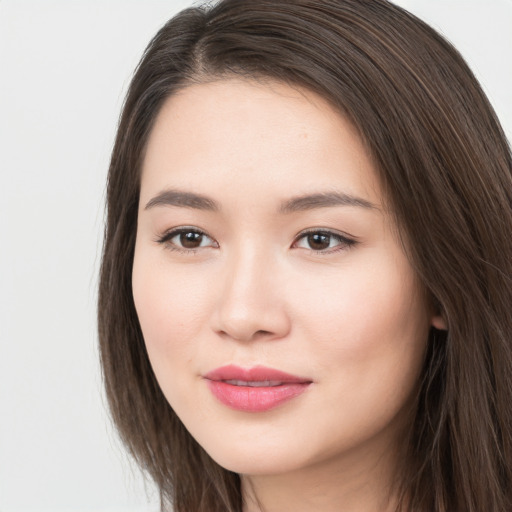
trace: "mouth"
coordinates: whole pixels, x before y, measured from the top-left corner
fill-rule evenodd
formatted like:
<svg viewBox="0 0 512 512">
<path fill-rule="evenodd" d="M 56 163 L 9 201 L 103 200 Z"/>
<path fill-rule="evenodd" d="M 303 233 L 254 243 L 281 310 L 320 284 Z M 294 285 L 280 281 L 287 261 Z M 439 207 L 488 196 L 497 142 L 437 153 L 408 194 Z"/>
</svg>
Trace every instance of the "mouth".
<svg viewBox="0 0 512 512">
<path fill-rule="evenodd" d="M 232 380 L 226 380 L 225 383 L 230 384 L 235 386 L 256 387 L 272 387 L 279 386 L 285 383 L 281 381 L 254 381 Z"/>
<path fill-rule="evenodd" d="M 272 409 L 302 394 L 313 383 L 311 379 L 296 376 L 273 369 L 259 366 L 248 369 L 230 365 L 216 369 L 204 375 L 210 390 L 216 399 L 232 409 L 247 412 L 264 412 Z"/>
</svg>

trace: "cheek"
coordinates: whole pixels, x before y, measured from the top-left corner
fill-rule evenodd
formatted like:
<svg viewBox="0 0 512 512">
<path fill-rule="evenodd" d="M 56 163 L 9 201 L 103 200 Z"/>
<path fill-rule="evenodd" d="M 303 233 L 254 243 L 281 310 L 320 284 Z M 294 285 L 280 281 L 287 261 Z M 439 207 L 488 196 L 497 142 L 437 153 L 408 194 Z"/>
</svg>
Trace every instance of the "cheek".
<svg viewBox="0 0 512 512">
<path fill-rule="evenodd" d="M 134 301 L 149 357 L 156 375 L 159 381 L 172 364 L 173 370 L 180 371 L 184 362 L 193 360 L 197 345 L 191 342 L 200 337 L 200 332 L 204 327 L 208 315 L 208 290 L 200 273 L 181 272 L 171 268 L 164 258 L 155 258 L 153 254 L 158 251 L 147 251 L 136 248 L 132 277 L 132 285 Z"/>
<path fill-rule="evenodd" d="M 209 288 L 201 285 L 201 280 L 186 272 L 172 271 L 166 262 L 155 258 L 153 252 L 141 250 L 135 252 L 132 280 L 133 297 L 148 356 L 157 381 L 167 400 L 176 412 L 188 411 L 191 402 L 198 403 L 197 396 L 191 395 L 199 373 L 196 367 L 201 348 L 196 341 L 201 338 L 201 331 L 204 327 L 208 300 L 205 294 Z M 204 406 L 195 411 L 201 416 Z"/>
<path fill-rule="evenodd" d="M 378 264 L 363 261 L 360 266 L 350 266 L 350 272 L 340 268 L 338 278 L 327 278 L 306 290 L 296 290 L 294 295 L 304 297 L 295 316 L 306 334 L 306 338 L 312 341 L 322 369 L 330 368 L 332 379 L 368 379 L 368 385 L 377 381 L 379 377 L 393 378 L 416 379 L 421 365 L 428 332 L 428 317 L 425 302 L 421 297 L 420 287 L 405 259 L 393 259 L 369 254 Z"/>
<path fill-rule="evenodd" d="M 315 374 L 321 376 L 319 384 L 325 391 L 318 399 L 315 427 L 327 431 L 337 428 L 345 435 L 332 440 L 333 444 L 367 438 L 396 421 L 406 420 L 407 408 L 414 393 L 420 376 L 428 332 L 428 323 L 426 309 L 418 291 L 419 287 L 410 274 L 393 271 L 394 266 L 390 266 L 383 273 L 384 263 L 380 270 L 371 271 L 370 266 L 363 272 L 353 271 L 343 276 L 342 285 L 333 286 L 328 280 L 315 290 L 323 289 L 328 299 L 322 299 L 322 294 L 310 294 L 307 302 L 303 304 L 299 317 L 311 355 L 311 361 L 315 366 Z M 322 415 L 320 411 L 330 411 L 330 415 Z"/>
</svg>

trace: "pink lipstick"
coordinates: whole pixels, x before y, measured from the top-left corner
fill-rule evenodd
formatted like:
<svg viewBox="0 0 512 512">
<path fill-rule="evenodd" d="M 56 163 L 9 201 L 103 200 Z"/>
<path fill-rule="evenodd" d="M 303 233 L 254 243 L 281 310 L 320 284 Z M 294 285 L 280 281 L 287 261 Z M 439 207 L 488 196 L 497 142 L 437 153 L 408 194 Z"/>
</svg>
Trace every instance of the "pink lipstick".
<svg viewBox="0 0 512 512">
<path fill-rule="evenodd" d="M 295 376 L 273 369 L 259 366 L 248 369 L 241 368 L 233 365 L 229 365 L 213 370 L 204 376 L 211 392 L 220 402 L 229 407 L 238 410 L 248 412 L 263 412 L 274 408 L 283 403 L 296 397 L 304 392 L 312 382 L 310 379 Z"/>
</svg>

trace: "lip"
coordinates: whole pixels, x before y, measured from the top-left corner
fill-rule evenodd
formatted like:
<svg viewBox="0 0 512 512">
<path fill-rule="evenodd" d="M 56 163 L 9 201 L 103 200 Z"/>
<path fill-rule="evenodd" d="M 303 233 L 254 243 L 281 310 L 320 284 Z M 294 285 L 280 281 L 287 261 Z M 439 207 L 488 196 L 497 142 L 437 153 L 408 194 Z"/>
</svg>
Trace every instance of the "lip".
<svg viewBox="0 0 512 512">
<path fill-rule="evenodd" d="M 275 369 L 259 366 L 246 369 L 233 365 L 228 365 L 216 369 L 203 376 L 212 394 L 223 404 L 233 409 L 248 412 L 262 412 L 270 410 L 302 394 L 313 383 L 311 379 L 296 376 Z"/>
</svg>

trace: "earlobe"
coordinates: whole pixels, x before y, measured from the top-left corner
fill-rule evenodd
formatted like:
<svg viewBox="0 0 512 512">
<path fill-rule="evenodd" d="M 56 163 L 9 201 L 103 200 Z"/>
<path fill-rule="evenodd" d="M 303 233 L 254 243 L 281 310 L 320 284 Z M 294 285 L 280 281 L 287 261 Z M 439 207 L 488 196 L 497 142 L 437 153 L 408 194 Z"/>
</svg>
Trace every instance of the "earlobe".
<svg viewBox="0 0 512 512">
<path fill-rule="evenodd" d="M 435 328 L 439 330 L 448 330 L 447 322 L 442 314 L 437 314 L 432 317 L 431 321 L 431 325 Z"/>
<path fill-rule="evenodd" d="M 434 296 L 432 296 L 431 301 L 431 308 L 430 312 L 431 316 L 430 321 L 431 326 L 438 330 L 444 331 L 448 331 L 448 324 L 446 320 L 446 316 L 444 313 L 443 308 L 440 301 Z"/>
</svg>

